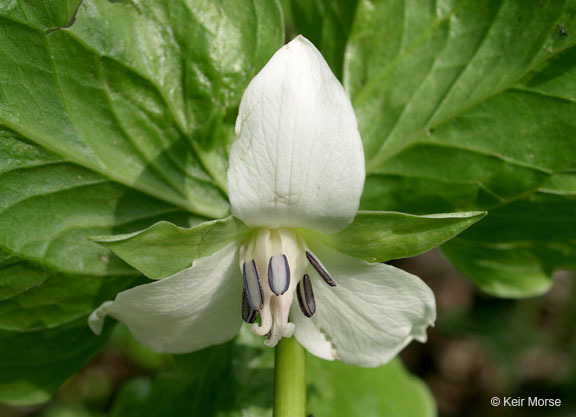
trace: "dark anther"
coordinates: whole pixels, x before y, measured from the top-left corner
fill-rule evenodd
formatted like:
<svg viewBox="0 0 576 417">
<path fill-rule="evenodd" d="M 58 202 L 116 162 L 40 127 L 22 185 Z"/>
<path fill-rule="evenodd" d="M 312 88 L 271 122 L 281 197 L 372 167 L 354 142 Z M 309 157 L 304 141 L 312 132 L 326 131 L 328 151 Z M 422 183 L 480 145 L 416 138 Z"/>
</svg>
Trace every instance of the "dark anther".
<svg viewBox="0 0 576 417">
<path fill-rule="evenodd" d="M 316 310 L 316 306 L 310 278 L 308 274 L 304 274 L 303 279 L 298 283 L 297 288 L 297 296 L 300 308 L 305 316 L 309 318 L 314 314 Z"/>
<path fill-rule="evenodd" d="M 335 282 L 329 273 L 324 266 L 316 256 L 309 251 L 306 251 L 306 256 L 308 260 L 313 267 L 327 284 L 333 287 L 337 286 Z"/>
<path fill-rule="evenodd" d="M 248 303 L 253 310 L 260 310 L 263 306 L 263 296 L 262 289 L 260 283 L 260 278 L 258 270 L 256 264 L 254 260 L 243 264 L 243 275 L 244 285 Z"/>
<path fill-rule="evenodd" d="M 242 319 L 247 323 L 254 323 L 258 315 L 258 311 L 252 309 L 249 304 L 248 301 L 245 290 L 243 290 L 242 293 Z"/>
</svg>

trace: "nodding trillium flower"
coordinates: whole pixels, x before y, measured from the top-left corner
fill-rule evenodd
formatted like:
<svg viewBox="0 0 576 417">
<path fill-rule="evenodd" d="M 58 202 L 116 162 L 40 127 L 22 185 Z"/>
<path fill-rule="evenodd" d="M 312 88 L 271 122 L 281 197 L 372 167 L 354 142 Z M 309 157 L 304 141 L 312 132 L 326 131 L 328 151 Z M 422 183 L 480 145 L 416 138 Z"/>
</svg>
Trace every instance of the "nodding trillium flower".
<svg viewBox="0 0 576 417">
<path fill-rule="evenodd" d="M 124 291 L 92 313 L 88 322 L 95 333 L 100 333 L 106 314 L 126 323 L 137 340 L 155 350 L 170 353 L 184 353 L 229 340 L 238 332 L 242 320 L 252 324 L 252 331 L 264 337 L 264 344 L 274 347 L 282 337 L 294 336 L 306 349 L 317 356 L 365 366 L 375 366 L 389 360 L 413 339 L 426 341 L 426 328 L 435 321 L 435 302 L 431 290 L 417 277 L 383 263 L 371 263 L 348 255 L 326 242 L 351 223 L 357 212 L 365 178 L 363 148 L 351 102 L 318 50 L 305 38 L 299 36 L 278 51 L 249 85 L 242 99 L 236 126 L 237 138 L 230 151 L 228 187 L 233 217 L 197 226 L 195 250 L 219 242 L 219 250 L 206 249 L 188 268 L 155 282 Z M 339 246 L 352 247 L 354 242 L 348 241 Z"/>
</svg>

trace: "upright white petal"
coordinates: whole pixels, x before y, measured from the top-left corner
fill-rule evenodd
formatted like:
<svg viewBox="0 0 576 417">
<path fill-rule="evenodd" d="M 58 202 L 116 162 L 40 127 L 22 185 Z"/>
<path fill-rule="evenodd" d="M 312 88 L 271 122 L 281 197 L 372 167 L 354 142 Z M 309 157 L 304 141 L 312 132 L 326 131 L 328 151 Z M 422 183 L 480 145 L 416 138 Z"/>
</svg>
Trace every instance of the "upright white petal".
<svg viewBox="0 0 576 417">
<path fill-rule="evenodd" d="M 191 267 L 165 279 L 136 287 L 118 294 L 114 301 L 105 303 L 90 316 L 89 323 L 94 333 L 99 333 L 106 314 L 114 317 L 128 326 L 136 340 L 156 351 L 167 353 L 183 353 L 198 350 L 211 345 L 222 343 L 234 337 L 238 331 L 241 323 L 241 309 L 242 279 L 238 266 L 237 245 L 233 242 L 211 256 L 195 260 Z"/>
<path fill-rule="evenodd" d="M 351 102 L 319 51 L 305 37 L 299 36 L 278 51 L 250 84 L 243 96 L 236 125 L 237 138 L 231 147 L 228 186 L 233 215 L 251 226 L 282 227 L 299 227 L 331 232 L 341 230 L 352 221 L 357 210 L 364 183 L 365 174 L 363 148 Z"/>
<path fill-rule="evenodd" d="M 377 263 L 371 264 L 326 248 L 315 248 L 315 252 L 321 259 L 337 283 L 337 287 L 329 287 L 314 273 L 313 287 L 316 301 L 316 314 L 310 319 L 306 319 L 302 313 L 294 308 L 292 320 L 296 323 L 295 335 L 299 342 L 312 353 L 327 359 L 337 359 L 350 364 L 369 367 L 377 366 L 390 360 L 412 340 L 426 341 L 426 327 L 433 325 L 436 317 L 434 295 L 427 285 L 417 277 L 397 268 L 385 264 Z M 304 325 L 300 324 L 305 320 L 309 320 Z"/>
</svg>

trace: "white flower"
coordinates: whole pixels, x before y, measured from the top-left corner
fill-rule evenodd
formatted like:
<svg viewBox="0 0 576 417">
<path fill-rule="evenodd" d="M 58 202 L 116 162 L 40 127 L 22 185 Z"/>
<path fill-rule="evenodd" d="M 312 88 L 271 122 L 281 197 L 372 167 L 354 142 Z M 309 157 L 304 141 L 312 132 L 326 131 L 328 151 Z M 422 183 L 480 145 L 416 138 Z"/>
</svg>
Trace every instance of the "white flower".
<svg viewBox="0 0 576 417">
<path fill-rule="evenodd" d="M 266 337 L 265 343 L 272 347 L 283 337 L 295 336 L 304 347 L 317 356 L 363 366 L 374 366 L 387 362 L 412 340 L 426 341 L 426 328 L 435 321 L 435 304 L 432 292 L 419 278 L 383 263 L 370 263 L 349 256 L 322 245 L 322 235 L 340 231 L 352 222 L 357 211 L 365 177 L 363 148 L 352 106 L 344 90 L 317 49 L 305 38 L 299 36 L 278 51 L 249 85 L 242 99 L 236 126 L 237 139 L 231 147 L 228 186 L 233 215 L 252 229 L 248 236 L 233 240 L 217 252 L 194 261 L 191 267 L 162 280 L 125 291 L 93 312 L 89 320 L 92 329 L 99 334 L 105 316 L 110 315 L 125 323 L 140 342 L 160 352 L 183 353 L 224 342 L 234 337 L 243 319 L 252 324 L 254 332 Z"/>
</svg>

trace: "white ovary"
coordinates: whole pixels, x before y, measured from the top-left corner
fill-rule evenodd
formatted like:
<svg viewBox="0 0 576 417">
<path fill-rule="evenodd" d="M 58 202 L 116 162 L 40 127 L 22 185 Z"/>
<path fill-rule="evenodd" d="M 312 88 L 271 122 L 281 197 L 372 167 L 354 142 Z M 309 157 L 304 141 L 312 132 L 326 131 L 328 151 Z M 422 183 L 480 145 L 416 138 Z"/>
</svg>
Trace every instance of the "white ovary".
<svg viewBox="0 0 576 417">
<path fill-rule="evenodd" d="M 293 229 L 260 229 L 253 234 L 250 240 L 243 245 L 240 250 L 240 267 L 243 272 L 246 294 L 251 308 L 258 311 L 260 315 L 260 324 L 254 323 L 252 328 L 255 333 L 262 336 L 267 335 L 266 345 L 275 346 L 282 337 L 291 337 L 294 331 L 294 324 L 288 321 L 290 310 L 298 283 L 302 278 L 307 265 L 305 244 L 303 240 Z M 255 272 L 252 265 L 256 267 Z"/>
</svg>

